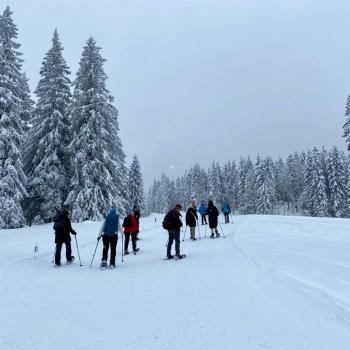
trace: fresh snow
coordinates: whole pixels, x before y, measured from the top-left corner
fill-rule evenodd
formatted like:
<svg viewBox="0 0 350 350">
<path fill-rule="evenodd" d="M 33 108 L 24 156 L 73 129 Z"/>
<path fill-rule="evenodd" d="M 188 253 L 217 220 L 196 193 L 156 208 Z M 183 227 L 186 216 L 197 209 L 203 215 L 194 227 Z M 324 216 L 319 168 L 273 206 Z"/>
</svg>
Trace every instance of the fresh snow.
<svg viewBox="0 0 350 350">
<path fill-rule="evenodd" d="M 53 268 L 51 261 L 54 250 L 52 224 L 0 231 L 0 349 L 50 350 L 73 349 L 217 349 L 260 350 L 269 349 L 312 350 L 349 349 L 350 338 L 350 220 L 273 216 L 236 216 L 234 224 L 221 224 L 227 238 L 203 239 L 205 232 L 204 226 L 200 226 L 202 239 L 195 242 L 187 240 L 181 243 L 181 252 L 188 256 L 182 261 L 163 261 L 167 234 L 161 227 L 162 215 L 154 215 L 141 219 L 140 252 L 137 256 L 129 255 L 113 270 L 100 271 L 99 266 L 102 248 L 100 242 L 93 267 L 89 268 L 100 226 L 100 222 L 85 222 L 72 225 L 76 230 L 83 266 L 80 268 L 74 238 L 72 244 L 76 262 L 72 265 L 64 265 L 60 268 Z M 121 239 L 118 243 L 118 252 L 121 252 Z M 38 252 L 33 252 L 37 244 Z"/>
</svg>

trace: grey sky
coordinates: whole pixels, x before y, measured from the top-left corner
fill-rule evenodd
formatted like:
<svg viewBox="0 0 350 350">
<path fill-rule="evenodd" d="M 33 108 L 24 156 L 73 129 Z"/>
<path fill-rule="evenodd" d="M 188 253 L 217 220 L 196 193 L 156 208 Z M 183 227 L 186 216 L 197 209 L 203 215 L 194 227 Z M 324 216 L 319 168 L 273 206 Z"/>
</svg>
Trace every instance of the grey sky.
<svg viewBox="0 0 350 350">
<path fill-rule="evenodd" d="M 121 137 L 130 162 L 134 152 L 139 156 L 147 190 L 150 183 L 164 171 L 170 175 L 178 175 L 196 162 L 206 168 L 214 160 L 222 162 L 248 155 L 255 157 L 257 153 L 276 157 L 314 146 L 338 146 L 345 149 L 342 133 L 345 100 L 350 90 L 350 5 L 348 1 L 332 0 L 234 0 L 230 1 L 218 0 L 146 0 L 142 1 L 122 0 L 4 0 L 1 12 L 8 3 L 14 12 L 14 19 L 18 26 L 25 61 L 24 67 L 30 79 L 30 88 L 35 89 L 43 56 L 50 46 L 53 30 L 57 27 L 65 50 L 64 55 L 75 76 L 83 45 L 92 34 L 102 48 L 102 54 L 107 60 L 105 69 L 109 77 L 108 86 L 116 101 L 120 114 Z"/>
</svg>

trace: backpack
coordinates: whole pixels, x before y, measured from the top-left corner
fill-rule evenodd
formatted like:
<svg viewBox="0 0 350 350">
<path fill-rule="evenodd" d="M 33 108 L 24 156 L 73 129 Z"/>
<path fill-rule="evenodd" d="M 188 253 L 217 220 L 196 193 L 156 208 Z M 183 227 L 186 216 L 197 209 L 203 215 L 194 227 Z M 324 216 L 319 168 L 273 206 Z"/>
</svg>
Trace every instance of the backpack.
<svg viewBox="0 0 350 350">
<path fill-rule="evenodd" d="M 166 214 L 163 220 L 162 225 L 165 230 L 167 230 L 171 229 L 171 221 L 170 212 Z"/>
<path fill-rule="evenodd" d="M 130 215 L 129 215 L 125 217 L 123 222 L 123 226 L 124 228 L 128 228 L 132 226 L 132 219 Z"/>
</svg>

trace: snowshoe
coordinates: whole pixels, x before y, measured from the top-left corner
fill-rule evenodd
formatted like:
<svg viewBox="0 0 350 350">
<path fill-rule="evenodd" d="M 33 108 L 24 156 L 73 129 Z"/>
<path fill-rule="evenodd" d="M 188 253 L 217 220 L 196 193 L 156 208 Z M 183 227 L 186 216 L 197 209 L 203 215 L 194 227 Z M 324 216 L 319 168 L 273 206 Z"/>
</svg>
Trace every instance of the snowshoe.
<svg viewBox="0 0 350 350">
<path fill-rule="evenodd" d="M 108 266 L 107 261 L 103 261 L 105 260 L 101 261 L 100 268 L 102 270 L 106 270 Z"/>
<path fill-rule="evenodd" d="M 162 260 L 171 260 L 175 258 L 173 257 L 175 256 L 172 255 L 168 256 Z"/>
<path fill-rule="evenodd" d="M 117 267 L 116 266 L 115 264 L 110 264 L 109 267 L 109 269 L 113 269 Z"/>
<path fill-rule="evenodd" d="M 174 258 L 174 260 L 180 260 L 186 257 L 186 255 L 184 254 L 179 254 L 181 255 L 176 255 Z"/>
<path fill-rule="evenodd" d="M 75 260 L 75 257 L 73 256 L 71 256 L 71 260 L 68 260 L 67 263 L 68 265 L 72 264 Z"/>
<path fill-rule="evenodd" d="M 210 238 L 214 239 L 215 237 L 213 233 L 212 235 L 211 233 Z"/>
</svg>

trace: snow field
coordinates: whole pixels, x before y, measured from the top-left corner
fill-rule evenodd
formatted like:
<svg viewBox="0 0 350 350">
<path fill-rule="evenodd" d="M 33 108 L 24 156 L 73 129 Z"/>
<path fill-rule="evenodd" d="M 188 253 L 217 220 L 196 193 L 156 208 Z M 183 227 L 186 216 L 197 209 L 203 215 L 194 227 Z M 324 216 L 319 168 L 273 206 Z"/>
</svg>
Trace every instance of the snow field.
<svg viewBox="0 0 350 350">
<path fill-rule="evenodd" d="M 161 227 L 162 215 L 153 215 L 141 219 L 140 254 L 126 256 L 122 265 L 118 256 L 118 267 L 114 270 L 101 271 L 98 267 L 101 257 L 101 242 L 98 248 L 92 270 L 89 266 L 95 246 L 100 223 L 88 222 L 72 225 L 76 229 L 83 267 L 78 262 L 55 269 L 50 265 L 54 248 L 51 224 L 15 230 L 0 230 L 0 349 L 119 349 L 291 349 L 329 349 L 346 350 L 350 342 L 349 305 L 348 290 L 350 283 L 349 264 L 350 220 L 265 216 L 238 216 L 233 224 L 222 224 L 226 238 L 181 242 L 181 252 L 187 254 L 187 258 L 180 261 L 163 261 L 167 235 Z M 39 246 L 39 253 L 33 257 L 35 243 Z M 72 240 L 73 254 L 77 257 L 74 239 Z M 202 238 L 205 226 L 200 226 Z"/>
</svg>

